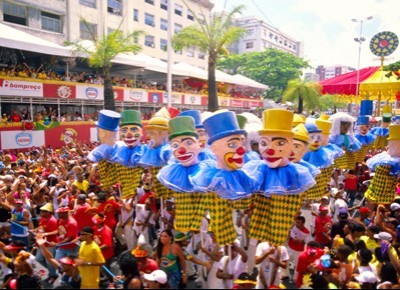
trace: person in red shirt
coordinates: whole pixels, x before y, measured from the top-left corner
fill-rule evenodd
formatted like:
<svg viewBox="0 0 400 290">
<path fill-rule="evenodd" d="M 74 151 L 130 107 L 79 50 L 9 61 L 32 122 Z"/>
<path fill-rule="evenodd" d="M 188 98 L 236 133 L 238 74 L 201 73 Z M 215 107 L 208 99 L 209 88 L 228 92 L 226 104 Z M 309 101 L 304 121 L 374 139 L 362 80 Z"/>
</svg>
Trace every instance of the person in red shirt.
<svg viewBox="0 0 400 290">
<path fill-rule="evenodd" d="M 332 243 L 331 234 L 332 222 L 332 218 L 328 215 L 328 211 L 329 211 L 327 206 L 320 206 L 319 211 L 319 213 L 315 220 L 315 241 L 319 243 L 321 245 L 330 247 Z"/>
<path fill-rule="evenodd" d="M 39 221 L 39 226 L 33 231 L 37 234 L 49 233 L 57 231 L 58 227 L 57 219 L 52 215 L 53 207 L 52 203 L 48 203 L 40 208 L 40 215 L 41 217 Z M 36 260 L 42 265 L 49 270 L 48 277 L 45 281 L 51 284 L 56 280 L 58 276 L 56 268 L 52 264 L 47 262 L 39 246 L 36 253 Z M 56 247 L 50 245 L 51 242 L 56 242 L 57 237 L 55 233 L 54 235 L 47 235 L 46 249 L 54 256 L 56 251 Z"/>
<path fill-rule="evenodd" d="M 353 170 L 349 170 L 349 172 L 345 175 L 344 184 L 344 190 L 345 190 L 347 194 L 347 198 L 349 201 L 348 205 L 350 209 L 353 206 L 357 193 L 358 189 L 358 178 L 355 174 L 355 171 Z"/>
<path fill-rule="evenodd" d="M 81 229 L 86 226 L 91 226 L 92 228 L 93 224 L 92 217 L 93 217 L 95 213 L 92 207 L 86 201 L 86 195 L 84 194 L 79 194 L 77 198 L 77 205 L 74 212 L 73 217 L 76 221 L 78 226 L 78 231 L 79 233 Z"/>
<path fill-rule="evenodd" d="M 12 114 L 10 116 L 10 120 L 13 122 L 21 122 L 22 120 L 22 118 L 20 114 L 18 114 L 17 110 L 14 110 Z"/>
<path fill-rule="evenodd" d="M 56 242 L 50 242 L 49 245 L 57 247 L 55 258 L 57 260 L 66 257 L 73 256 L 77 256 L 79 248 L 76 243 L 72 241 L 78 238 L 78 228 L 76 220 L 72 217 L 69 217 L 69 212 L 70 210 L 68 206 L 56 209 L 59 217 L 58 224 L 58 228 L 56 231 L 44 234 L 43 237 L 46 237 L 52 235 L 58 235 Z"/>
<path fill-rule="evenodd" d="M 112 198 L 107 199 L 106 193 L 102 192 L 101 191 L 98 195 L 98 199 L 99 205 L 97 208 L 97 212 L 99 213 L 103 213 L 105 217 L 105 223 L 113 232 L 117 223 L 116 217 L 116 213 L 120 210 L 120 204 L 118 203 Z"/>
<path fill-rule="evenodd" d="M 319 248 L 320 245 L 315 241 L 310 241 L 307 245 L 305 250 L 299 255 L 298 261 L 296 269 L 297 274 L 295 283 L 297 288 L 301 287 L 303 283 L 303 276 L 309 273 L 311 274 L 310 267 L 312 267 L 314 262 L 318 259 L 324 254 L 324 250 L 323 250 Z"/>
<path fill-rule="evenodd" d="M 92 218 L 94 225 L 93 230 L 94 228 L 94 240 L 99 246 L 104 258 L 106 261 L 106 266 L 109 267 L 110 265 L 111 259 L 114 255 L 114 251 L 113 234 L 112 230 L 105 224 L 105 217 L 102 213 L 98 213 Z"/>
<path fill-rule="evenodd" d="M 145 274 L 149 274 L 153 272 L 154 271 L 159 269 L 158 265 L 156 261 L 150 258 L 148 258 L 148 252 L 147 247 L 149 247 L 145 244 L 138 244 L 136 248 L 130 252 L 137 259 L 139 270 L 141 274 L 142 277 L 144 273 Z"/>
</svg>

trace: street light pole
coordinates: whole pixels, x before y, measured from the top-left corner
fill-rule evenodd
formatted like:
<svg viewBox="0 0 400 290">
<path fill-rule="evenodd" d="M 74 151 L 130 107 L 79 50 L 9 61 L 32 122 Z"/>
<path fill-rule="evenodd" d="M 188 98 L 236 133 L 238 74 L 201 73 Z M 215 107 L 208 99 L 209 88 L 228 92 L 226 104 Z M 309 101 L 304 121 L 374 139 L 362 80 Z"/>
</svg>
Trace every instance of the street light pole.
<svg viewBox="0 0 400 290">
<path fill-rule="evenodd" d="M 362 19 L 352 19 L 353 22 L 360 22 L 360 29 L 359 38 L 354 38 L 355 41 L 359 43 L 358 62 L 357 72 L 356 85 L 356 95 L 358 98 L 359 92 L 359 88 L 360 70 L 361 52 L 362 43 L 366 40 L 363 36 L 362 38 L 362 31 L 363 23 L 365 22 L 373 19 L 373 16 L 369 16 L 369 17 Z"/>
</svg>

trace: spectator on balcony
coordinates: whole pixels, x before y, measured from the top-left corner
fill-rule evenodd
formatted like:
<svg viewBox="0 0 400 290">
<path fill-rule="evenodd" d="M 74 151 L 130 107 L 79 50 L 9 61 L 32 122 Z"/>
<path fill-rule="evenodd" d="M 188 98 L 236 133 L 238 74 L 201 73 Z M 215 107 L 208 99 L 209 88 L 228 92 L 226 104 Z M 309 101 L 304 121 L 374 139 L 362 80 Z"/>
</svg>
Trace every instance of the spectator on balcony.
<svg viewBox="0 0 400 290">
<path fill-rule="evenodd" d="M 38 78 L 38 72 L 42 69 L 43 65 L 42 63 L 39 67 L 40 68 L 35 69 L 31 69 L 31 67 L 30 67 L 25 63 L 23 63 L 27 69 L 30 75 L 30 77 L 35 79 Z"/>
<path fill-rule="evenodd" d="M 38 73 L 37 78 L 39 79 L 46 80 L 47 78 L 47 74 L 45 70 L 46 69 L 43 69 Z"/>
<path fill-rule="evenodd" d="M 11 113 L 10 118 L 11 122 L 20 122 L 22 121 L 22 117 L 21 116 L 18 112 L 17 110 L 14 110 L 12 114 Z"/>
<path fill-rule="evenodd" d="M 0 76 L 3 77 L 7 76 L 7 72 L 4 66 L 0 71 Z"/>
<path fill-rule="evenodd" d="M 77 80 L 75 81 L 82 83 L 86 82 L 85 81 L 85 72 L 81 72 L 77 77 Z"/>
</svg>

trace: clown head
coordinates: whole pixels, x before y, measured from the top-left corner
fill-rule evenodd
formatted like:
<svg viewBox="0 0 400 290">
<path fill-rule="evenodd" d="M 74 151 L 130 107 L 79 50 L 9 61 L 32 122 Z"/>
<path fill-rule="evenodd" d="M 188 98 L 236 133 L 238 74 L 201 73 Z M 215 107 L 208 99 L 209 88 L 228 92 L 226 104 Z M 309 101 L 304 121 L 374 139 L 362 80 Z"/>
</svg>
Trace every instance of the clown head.
<svg viewBox="0 0 400 290">
<path fill-rule="evenodd" d="M 186 116 L 179 116 L 169 121 L 169 126 L 171 134 L 169 135 L 170 143 L 170 147 L 174 156 L 182 166 L 190 166 L 198 163 L 198 156 L 201 151 L 200 143 L 198 141 L 193 118 Z"/>
<path fill-rule="evenodd" d="M 348 114 L 343 112 L 339 112 L 331 116 L 329 120 L 332 122 L 332 127 L 330 132 L 331 136 L 346 135 L 346 134 L 350 135 L 354 135 L 353 128 L 354 118 L 352 117 Z"/>
<path fill-rule="evenodd" d="M 240 129 L 238 122 L 234 113 L 229 111 L 221 111 L 223 112 L 218 112 L 204 120 L 203 124 L 209 137 L 208 143 L 211 147 L 211 149 L 216 157 L 217 164 L 217 168 L 223 169 L 231 171 L 239 169 L 244 165 L 244 155 L 246 151 L 242 139 L 245 131 Z"/>
<path fill-rule="evenodd" d="M 148 125 L 145 126 L 146 134 L 150 140 L 147 145 L 151 148 L 156 148 L 167 143 L 168 139 L 169 130 L 168 123 L 168 119 L 164 117 L 156 116 L 149 120 Z"/>
<path fill-rule="evenodd" d="M 329 144 L 329 137 L 332 126 L 332 122 L 330 121 L 329 120 L 329 116 L 325 115 L 321 115 L 321 117 L 316 120 L 315 124 L 321 132 L 319 133 L 310 132 L 309 129 L 310 138 L 311 142 L 310 146 L 310 150 L 315 150 L 319 149 L 317 148 L 312 144 L 315 144 L 315 139 L 320 139 L 320 146 L 325 146 Z M 321 134 L 317 136 L 314 136 L 318 134 Z"/>
<path fill-rule="evenodd" d="M 356 124 L 357 126 L 357 130 L 360 135 L 365 136 L 368 134 L 369 130 L 369 117 L 367 116 L 358 116 L 357 119 Z"/>
<path fill-rule="evenodd" d="M 197 135 L 198 135 L 198 140 L 200 143 L 201 148 L 205 148 L 205 147 L 207 140 L 207 135 L 201 120 L 201 115 L 200 111 L 196 110 L 187 110 L 182 112 L 177 116 L 189 116 L 193 118 L 194 119 L 194 123 Z"/>
<path fill-rule="evenodd" d="M 141 140 L 142 136 L 142 127 L 141 123 L 140 112 L 135 110 L 126 110 L 121 113 L 120 135 L 120 139 L 125 143 L 127 147 L 132 148 L 140 145 Z"/>
<path fill-rule="evenodd" d="M 260 135 L 259 144 L 259 150 L 262 157 L 266 162 L 267 166 L 271 168 L 276 168 L 284 166 L 289 163 L 289 158 L 292 153 L 293 147 L 293 137 L 294 133 L 291 131 L 293 119 L 293 113 L 289 111 L 281 109 L 270 109 L 263 112 L 263 130 L 258 131 Z"/>
<path fill-rule="evenodd" d="M 302 124 L 300 124 L 291 130 L 294 132 L 293 143 L 293 150 L 291 155 L 289 158 L 290 161 L 296 163 L 300 161 L 308 150 L 309 144 L 309 136 L 306 127 Z"/>
<path fill-rule="evenodd" d="M 100 143 L 105 144 L 112 146 L 115 144 L 116 136 L 117 132 L 120 128 L 118 127 L 121 115 L 118 113 L 114 111 L 108 110 L 101 110 L 98 115 L 98 119 L 95 123 L 96 126 L 98 130 L 98 136 Z"/>
<path fill-rule="evenodd" d="M 315 124 L 309 122 L 305 124 L 305 127 L 308 133 L 309 137 L 309 147 L 310 151 L 315 151 L 319 149 L 322 144 L 323 139 L 322 132 Z M 327 134 L 326 137 L 327 140 L 329 135 L 329 134 Z"/>
<path fill-rule="evenodd" d="M 388 148 L 387 152 L 391 157 L 395 157 L 400 158 L 400 125 L 390 125 L 389 128 Z"/>
</svg>

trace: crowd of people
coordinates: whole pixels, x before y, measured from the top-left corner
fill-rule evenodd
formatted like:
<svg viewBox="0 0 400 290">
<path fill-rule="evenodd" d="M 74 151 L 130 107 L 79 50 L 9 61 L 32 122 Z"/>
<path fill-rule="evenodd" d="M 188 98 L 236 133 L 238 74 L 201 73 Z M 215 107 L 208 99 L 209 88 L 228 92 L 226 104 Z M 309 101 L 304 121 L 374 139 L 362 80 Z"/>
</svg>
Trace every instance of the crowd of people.
<svg viewBox="0 0 400 290">
<path fill-rule="evenodd" d="M 281 245 L 250 238 L 249 225 L 255 210 L 251 204 L 244 210 L 232 209 L 237 238 L 232 245 L 219 245 L 210 213 L 206 211 L 201 218 L 201 227 L 187 232 L 176 231 L 176 200 L 172 198 L 159 198 L 155 184 L 157 176 L 150 169 L 140 168 L 140 181 L 134 196 L 123 196 L 125 183 L 119 182 L 106 188 L 100 174 L 100 163 L 91 161 L 88 157 L 94 149 L 103 146 L 97 142 L 87 144 L 79 143 L 59 148 L 31 148 L 23 152 L 8 150 L 0 150 L 0 265 L 5 287 L 16 289 L 48 287 L 58 284 L 62 287 L 89 289 L 110 287 L 135 289 L 184 288 L 190 279 L 199 288 L 222 289 L 295 287 L 299 288 L 386 289 L 398 287 L 400 271 L 400 198 L 396 197 L 388 204 L 370 203 L 363 197 L 374 175 L 365 162 L 374 154 L 368 153 L 362 162 L 355 163 L 354 169 L 335 169 L 331 171 L 327 195 L 318 198 L 305 200 L 301 209 L 293 218 L 293 224 L 287 235 L 287 241 Z M 48 271 L 38 271 L 38 262 Z M 311 212 L 311 220 L 307 220 L 305 212 Z M 115 263 L 119 266 L 117 271 L 110 270 Z M 253 152 L 261 159 L 256 145 Z"/>
</svg>

